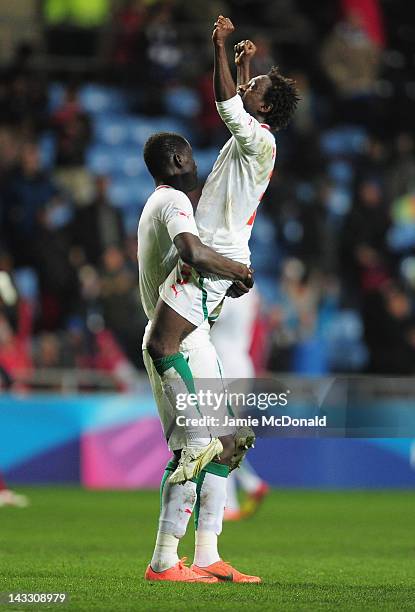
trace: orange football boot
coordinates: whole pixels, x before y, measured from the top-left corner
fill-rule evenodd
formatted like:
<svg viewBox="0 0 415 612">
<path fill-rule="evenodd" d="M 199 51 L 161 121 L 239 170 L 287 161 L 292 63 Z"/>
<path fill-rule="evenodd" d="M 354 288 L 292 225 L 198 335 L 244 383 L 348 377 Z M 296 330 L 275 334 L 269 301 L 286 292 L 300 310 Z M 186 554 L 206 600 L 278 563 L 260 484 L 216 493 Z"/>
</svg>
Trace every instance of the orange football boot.
<svg viewBox="0 0 415 612">
<path fill-rule="evenodd" d="M 221 582 L 253 583 L 262 583 L 261 578 L 244 574 L 235 569 L 228 563 L 222 560 L 220 560 L 206 567 L 200 567 L 193 564 L 191 567 L 193 571 L 201 575 L 205 575 L 207 574 L 217 578 Z"/>
<path fill-rule="evenodd" d="M 207 574 L 203 572 L 195 572 L 184 564 L 185 558 L 183 558 L 173 567 L 161 572 L 155 572 L 149 564 L 144 575 L 146 580 L 153 581 L 191 582 L 203 583 L 215 583 L 220 581 L 211 574 Z"/>
</svg>

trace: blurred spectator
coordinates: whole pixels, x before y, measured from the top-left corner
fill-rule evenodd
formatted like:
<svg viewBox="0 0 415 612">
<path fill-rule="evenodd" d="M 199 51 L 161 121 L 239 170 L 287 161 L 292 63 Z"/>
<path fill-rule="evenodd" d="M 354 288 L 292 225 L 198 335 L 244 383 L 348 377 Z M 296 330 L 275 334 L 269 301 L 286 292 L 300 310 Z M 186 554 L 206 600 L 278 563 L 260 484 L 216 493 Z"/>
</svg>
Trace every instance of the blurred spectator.
<svg viewBox="0 0 415 612">
<path fill-rule="evenodd" d="M 56 136 L 56 169 L 54 175 L 57 182 L 61 187 L 71 194 L 77 204 L 85 204 L 91 198 L 92 190 L 92 179 L 89 173 L 85 168 L 85 159 L 87 148 L 90 143 L 92 135 L 89 116 L 83 111 L 78 96 L 77 86 L 71 85 L 67 87 L 62 105 L 56 109 L 51 118 L 51 124 Z"/>
<path fill-rule="evenodd" d="M 30 341 L 32 332 L 32 315 L 31 306 L 27 303 L 20 301 L 17 307 L 17 315 L 16 330 L 14 330 L 8 318 L 1 307 L 1 297 L 0 299 L 0 366 L 11 379 L 19 381 L 25 371 L 30 370 L 32 366 Z"/>
<path fill-rule="evenodd" d="M 95 198 L 89 205 L 77 210 L 74 222 L 74 243 L 80 246 L 83 250 L 87 261 L 95 265 L 100 263 L 103 254 L 107 248 L 114 245 L 121 248 L 125 238 L 124 228 L 122 218 L 120 211 L 111 205 L 108 196 L 109 179 L 104 176 L 97 176 L 95 179 Z"/>
<path fill-rule="evenodd" d="M 47 96 L 45 82 L 43 77 L 37 74 L 31 74 L 27 71 L 19 70 L 11 67 L 9 74 L 3 77 L 0 87 L 0 123 L 6 123 L 13 126 L 19 126 L 24 128 L 26 133 L 29 137 L 44 127 L 47 119 Z"/>
<path fill-rule="evenodd" d="M 71 85 L 66 91 L 63 103 L 53 114 L 51 120 L 52 125 L 56 132 L 57 144 L 57 148 L 56 163 L 58 167 L 74 167 L 83 166 L 85 159 L 85 152 L 91 137 L 90 122 L 87 114 L 82 111 L 78 98 L 77 89 Z"/>
<path fill-rule="evenodd" d="M 285 261 L 282 268 L 282 281 L 277 302 L 271 313 L 271 320 L 274 330 L 272 337 L 268 367 L 272 370 L 290 371 L 293 367 L 294 350 L 297 344 L 313 335 L 317 319 L 317 309 L 319 296 L 318 286 L 307 273 L 305 266 L 299 259 L 291 258 Z"/>
<path fill-rule="evenodd" d="M 125 257 L 120 249 L 115 246 L 106 248 L 102 258 L 101 295 L 102 310 L 105 323 L 114 333 L 131 362 L 137 365 L 140 353 L 139 349 L 145 323 L 145 319 L 140 302 L 136 274 L 132 273 L 126 263 Z"/>
<path fill-rule="evenodd" d="M 197 90 L 199 95 L 200 109 L 196 124 L 198 132 L 199 143 L 200 147 L 220 146 L 225 142 L 227 135 L 226 129 L 218 114 L 216 107 L 212 84 L 213 80 L 213 67 L 209 67 L 198 80 L 197 85 Z"/>
<path fill-rule="evenodd" d="M 395 140 L 391 162 L 388 169 L 386 169 L 387 173 L 386 181 L 387 195 L 390 202 L 408 193 L 415 194 L 415 148 L 413 135 L 408 132 L 402 132 L 397 135 Z"/>
<path fill-rule="evenodd" d="M 112 57 L 113 62 L 119 67 L 135 65 L 143 44 L 143 30 L 147 15 L 147 11 L 143 0 L 124 0 L 119 10 L 115 13 L 113 24 L 115 30 Z"/>
<path fill-rule="evenodd" d="M 179 46 L 177 29 L 173 20 L 171 1 L 153 5 L 150 9 L 148 21 L 146 27 L 147 48 L 146 53 L 149 64 L 148 69 L 148 77 L 154 82 L 160 81 L 164 84 L 171 82 L 177 77 L 181 59 L 181 51 Z"/>
<path fill-rule="evenodd" d="M 67 200 L 56 197 L 38 211 L 38 228 L 34 242 L 34 262 L 38 273 L 41 297 L 42 310 L 41 325 L 43 329 L 56 330 L 62 327 L 69 314 L 75 309 L 79 296 L 77 274 L 70 258 L 71 250 L 71 231 L 72 209 Z"/>
<path fill-rule="evenodd" d="M 413 307 L 409 296 L 402 286 L 394 282 L 386 284 L 382 291 L 370 293 L 365 299 L 363 311 L 364 315 L 365 337 L 369 349 L 370 361 L 368 369 L 370 373 L 397 375 L 409 375 L 415 373 L 415 321 Z"/>
<path fill-rule="evenodd" d="M 385 205 L 381 188 L 378 182 L 367 180 L 359 184 L 357 188 L 357 199 L 351 211 L 346 218 L 343 232 L 342 251 L 342 262 L 345 282 L 350 289 L 359 293 L 371 291 L 378 289 L 391 277 L 391 264 L 386 242 L 386 235 L 390 225 L 390 218 L 388 209 Z"/>
<path fill-rule="evenodd" d="M 363 28 L 360 13 L 352 12 L 346 15 L 344 21 L 338 23 L 329 35 L 323 45 L 321 55 L 322 66 L 338 91 L 340 106 L 336 115 L 344 121 L 370 123 L 370 105 L 375 94 L 375 84 L 378 76 L 380 64 L 380 48 L 373 43 Z"/>
<path fill-rule="evenodd" d="M 5 232 L 11 253 L 17 266 L 30 265 L 34 257 L 33 247 L 36 234 L 38 213 L 58 192 L 57 188 L 47 173 L 41 169 L 39 149 L 35 142 L 26 142 L 22 148 L 20 164 L 10 175 L 6 183 L 1 188 L 1 199 L 4 203 Z"/>
<path fill-rule="evenodd" d="M 62 367 L 63 364 L 61 358 L 61 346 L 59 338 L 56 334 L 48 333 L 43 333 L 37 339 L 34 346 L 33 362 L 36 368 L 57 368 Z"/>
<path fill-rule="evenodd" d="M 251 75 L 252 77 L 263 74 L 267 74 L 270 69 L 276 64 L 276 62 L 273 56 L 272 47 L 270 39 L 264 36 L 256 36 L 253 40 L 256 46 L 256 52 L 254 57 L 251 62 Z"/>
</svg>

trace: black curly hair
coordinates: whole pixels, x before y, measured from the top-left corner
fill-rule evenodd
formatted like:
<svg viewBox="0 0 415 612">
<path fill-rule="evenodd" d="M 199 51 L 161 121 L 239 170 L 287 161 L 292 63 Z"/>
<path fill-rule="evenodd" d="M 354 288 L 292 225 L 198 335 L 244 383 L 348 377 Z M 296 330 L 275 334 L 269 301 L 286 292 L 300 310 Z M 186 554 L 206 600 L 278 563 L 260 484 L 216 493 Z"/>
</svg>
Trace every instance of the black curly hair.
<svg viewBox="0 0 415 612">
<path fill-rule="evenodd" d="M 264 95 L 264 103 L 272 106 L 271 110 L 264 116 L 272 131 L 277 131 L 286 127 L 291 120 L 297 107 L 300 98 L 294 81 L 281 75 L 279 68 L 274 66 L 266 75 L 271 79 L 271 83 Z"/>
</svg>

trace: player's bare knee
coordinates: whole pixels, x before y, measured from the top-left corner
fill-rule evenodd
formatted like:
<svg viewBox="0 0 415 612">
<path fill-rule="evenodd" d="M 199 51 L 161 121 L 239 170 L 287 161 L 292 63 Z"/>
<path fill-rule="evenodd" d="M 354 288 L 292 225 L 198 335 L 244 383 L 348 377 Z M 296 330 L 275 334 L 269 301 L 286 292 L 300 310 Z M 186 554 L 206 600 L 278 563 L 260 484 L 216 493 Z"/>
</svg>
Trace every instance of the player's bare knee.
<svg viewBox="0 0 415 612">
<path fill-rule="evenodd" d="M 150 356 L 153 360 L 165 357 L 176 353 L 178 349 L 174 344 L 166 342 L 164 339 L 156 335 L 150 335 L 150 338 L 148 339 L 146 347 Z"/>
</svg>

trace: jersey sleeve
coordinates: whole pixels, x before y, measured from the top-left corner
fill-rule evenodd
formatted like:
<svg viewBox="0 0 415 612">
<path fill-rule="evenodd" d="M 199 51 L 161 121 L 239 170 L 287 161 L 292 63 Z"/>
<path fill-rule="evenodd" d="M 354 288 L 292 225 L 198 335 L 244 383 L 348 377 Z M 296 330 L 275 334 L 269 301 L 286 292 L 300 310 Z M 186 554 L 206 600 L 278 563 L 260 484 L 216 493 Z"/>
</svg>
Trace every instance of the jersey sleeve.
<svg viewBox="0 0 415 612">
<path fill-rule="evenodd" d="M 264 140 L 266 139 L 266 129 L 252 116 L 244 109 L 243 103 L 241 98 L 238 94 L 226 101 L 216 102 L 217 109 L 220 116 L 236 140 L 239 146 L 249 155 L 255 155 L 261 152 Z"/>
<path fill-rule="evenodd" d="M 176 192 L 174 195 L 170 196 L 166 203 L 162 208 L 161 213 L 161 221 L 166 227 L 172 242 L 176 236 L 181 233 L 187 232 L 197 236 L 199 235 L 196 224 L 192 205 L 188 197 L 183 193 Z"/>
</svg>

